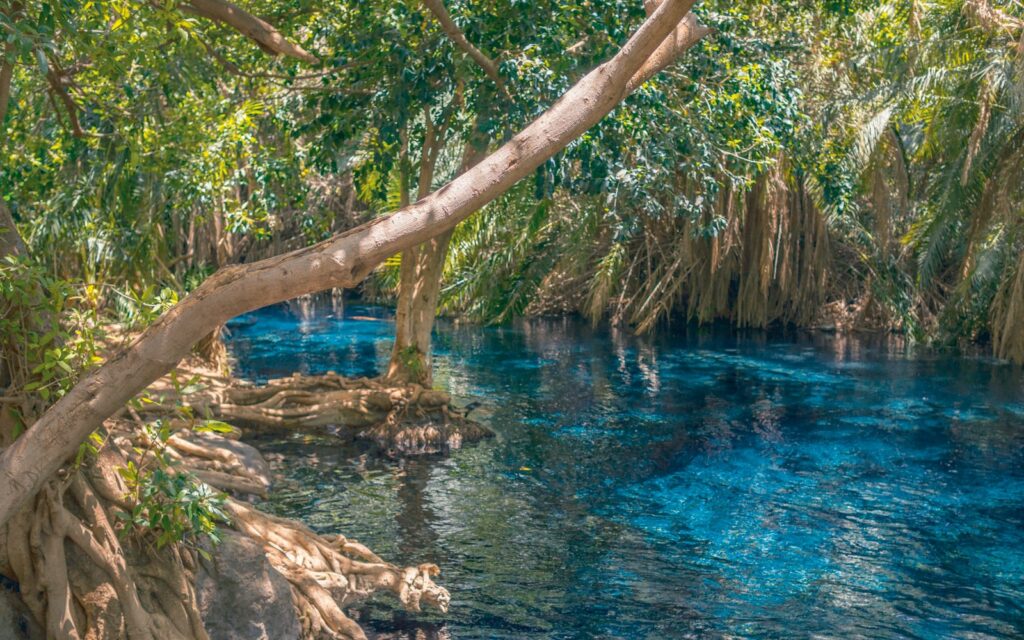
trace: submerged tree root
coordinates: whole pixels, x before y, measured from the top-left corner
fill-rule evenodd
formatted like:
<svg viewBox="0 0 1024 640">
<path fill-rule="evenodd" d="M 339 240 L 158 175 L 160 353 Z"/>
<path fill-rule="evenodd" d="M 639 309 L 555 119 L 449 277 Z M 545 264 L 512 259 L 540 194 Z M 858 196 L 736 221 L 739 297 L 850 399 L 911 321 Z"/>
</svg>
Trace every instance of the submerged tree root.
<svg viewBox="0 0 1024 640">
<path fill-rule="evenodd" d="M 117 471 L 132 459 L 137 465 L 147 450 L 145 436 L 125 423 L 109 424 L 111 437 L 97 457 L 81 467 L 64 470 L 0 534 L 0 573 L 14 581 L 33 620 L 45 630 L 46 637 L 77 640 L 119 638 L 150 640 L 208 639 L 197 600 L 196 579 L 203 562 L 194 548 L 178 543 L 158 549 L 143 535 L 118 536 L 122 524 L 115 514 L 130 511 L 127 487 Z M 321 536 L 299 523 L 268 515 L 237 499 L 227 498 L 226 509 L 231 521 L 226 527 L 256 542 L 272 568 L 288 581 L 304 638 L 365 639 L 365 634 L 342 608 L 376 591 L 391 591 L 407 609 L 418 611 L 424 604 L 447 611 L 449 593 L 432 581 L 439 568 L 431 564 L 403 568 L 387 563 L 360 544 L 340 536 Z M 238 494 L 265 495 L 270 481 L 268 465 L 252 447 L 231 438 L 182 430 L 169 437 L 165 453 L 177 462 L 177 468 L 219 488 Z"/>
<path fill-rule="evenodd" d="M 363 378 L 347 379 L 334 373 L 321 376 L 296 376 L 273 380 L 263 387 L 235 386 L 223 390 L 218 401 L 211 403 L 209 408 L 222 419 L 248 427 L 267 429 L 326 428 L 339 435 L 371 440 L 392 455 L 412 455 L 444 452 L 491 435 L 490 431 L 453 406 L 447 393 L 413 384 L 397 386 L 379 380 Z"/>
</svg>

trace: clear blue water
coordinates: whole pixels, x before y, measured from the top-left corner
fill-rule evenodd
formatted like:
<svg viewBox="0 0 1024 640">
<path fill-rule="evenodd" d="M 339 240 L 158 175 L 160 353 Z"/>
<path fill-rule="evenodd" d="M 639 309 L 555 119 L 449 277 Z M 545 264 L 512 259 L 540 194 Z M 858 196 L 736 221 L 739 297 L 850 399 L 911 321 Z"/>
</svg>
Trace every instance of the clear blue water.
<svg viewBox="0 0 1024 640">
<path fill-rule="evenodd" d="M 395 562 L 437 562 L 453 598 L 450 616 L 414 615 L 396 611 L 388 598 L 374 599 L 353 613 L 380 638 L 1023 638 L 1024 634 L 1024 382 L 1020 369 L 987 361 L 908 354 L 897 345 L 835 337 L 684 330 L 658 338 L 639 338 L 559 319 L 485 328 L 442 323 L 436 334 L 437 384 L 451 391 L 458 402 L 481 401 L 477 416 L 497 431 L 497 438 L 439 458 L 392 462 L 360 459 L 361 449 L 325 436 L 266 437 L 259 446 L 281 455 L 279 485 L 267 508 L 303 519 L 319 531 L 342 531 Z M 372 375 L 386 362 L 392 327 L 384 310 L 357 307 L 303 321 L 278 306 L 233 322 L 230 343 L 241 375 L 260 380 L 298 371 Z"/>
</svg>

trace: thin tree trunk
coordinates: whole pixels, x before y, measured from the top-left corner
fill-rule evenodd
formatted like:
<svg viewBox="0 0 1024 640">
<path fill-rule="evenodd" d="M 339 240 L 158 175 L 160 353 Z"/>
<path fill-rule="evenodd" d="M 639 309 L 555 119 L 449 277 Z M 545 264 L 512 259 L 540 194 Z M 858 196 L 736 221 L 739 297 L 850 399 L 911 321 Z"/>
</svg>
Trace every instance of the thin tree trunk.
<svg viewBox="0 0 1024 640">
<path fill-rule="evenodd" d="M 386 378 L 397 383 L 415 383 L 430 387 L 432 380 L 430 357 L 430 336 L 439 293 L 442 268 L 450 230 L 422 244 L 405 250 L 401 255 L 399 293 L 396 309 L 395 339 Z M 430 117 L 430 111 L 425 109 L 426 127 L 419 170 L 417 200 L 422 199 L 430 193 L 437 161 L 445 142 L 443 126 L 435 126 Z M 407 178 L 402 186 L 403 206 L 409 204 Z"/>
<path fill-rule="evenodd" d="M 222 269 L 158 320 L 121 353 L 113 357 L 78 383 L 0 456 L 0 524 L 6 523 L 44 484 L 102 422 L 153 381 L 173 368 L 199 339 L 232 317 L 266 305 L 329 288 L 354 286 L 387 257 L 453 229 L 458 222 L 502 194 L 607 115 L 627 94 L 631 79 L 676 28 L 692 6 L 695 0 L 665 0 L 613 58 L 586 75 L 547 111 L 484 161 L 427 197 L 399 211 L 312 246 L 255 263 L 230 266 Z"/>
<path fill-rule="evenodd" d="M 432 364 L 431 333 L 436 316 L 448 247 L 453 231 L 449 230 L 416 247 L 406 250 L 402 255 L 398 301 L 396 307 L 396 322 L 395 339 L 386 377 L 390 381 L 398 383 L 416 383 L 429 388 L 432 384 Z M 478 131 L 475 126 L 463 155 L 460 173 L 467 171 L 480 161 L 486 153 L 487 140 L 477 139 Z M 420 183 L 420 197 L 429 189 L 438 153 L 434 153 L 426 171 L 421 168 Z"/>
<path fill-rule="evenodd" d="M 0 59 L 0 131 L 4 131 L 4 122 L 8 106 L 13 72 L 13 63 L 8 58 L 14 54 L 14 42 L 9 42 L 5 46 Z"/>
</svg>

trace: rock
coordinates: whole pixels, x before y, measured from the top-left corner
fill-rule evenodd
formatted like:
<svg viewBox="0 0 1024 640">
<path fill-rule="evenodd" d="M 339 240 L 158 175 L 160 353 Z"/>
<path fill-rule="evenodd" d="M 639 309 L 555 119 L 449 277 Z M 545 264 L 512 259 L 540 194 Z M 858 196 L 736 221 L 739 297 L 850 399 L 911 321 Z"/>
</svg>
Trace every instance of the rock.
<svg viewBox="0 0 1024 640">
<path fill-rule="evenodd" d="M 0 584 L 0 640 L 41 640 L 44 636 L 27 611 L 17 593 L 7 588 L 5 584 Z"/>
<path fill-rule="evenodd" d="M 300 625 L 293 602 L 290 585 L 282 575 L 270 566 L 260 545 L 252 539 L 232 531 L 223 530 L 223 540 L 214 548 L 208 549 L 212 554 L 212 560 L 203 561 L 196 579 L 196 589 L 199 606 L 210 640 L 284 640 L 297 639 L 300 635 Z"/>
</svg>

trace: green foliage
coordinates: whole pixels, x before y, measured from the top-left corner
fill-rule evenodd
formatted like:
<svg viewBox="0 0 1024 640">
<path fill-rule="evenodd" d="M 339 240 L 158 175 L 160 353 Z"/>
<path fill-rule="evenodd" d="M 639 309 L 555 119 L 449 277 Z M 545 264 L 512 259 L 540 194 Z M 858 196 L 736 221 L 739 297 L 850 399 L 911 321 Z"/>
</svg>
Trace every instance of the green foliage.
<svg viewBox="0 0 1024 640">
<path fill-rule="evenodd" d="M 14 385 L 5 392 L 9 396 L 25 395 L 38 397 L 45 406 L 59 398 L 77 382 L 81 375 L 100 360 L 98 353 L 99 323 L 95 309 L 81 303 L 85 298 L 67 282 L 50 276 L 28 260 L 8 256 L 0 260 L 0 350 L 5 360 L 5 368 L 11 372 Z M 27 417 L 18 415 L 22 428 Z"/>
<path fill-rule="evenodd" d="M 144 531 L 154 537 L 157 548 L 181 541 L 193 545 L 200 539 L 205 537 L 215 544 L 219 542 L 218 523 L 228 522 L 228 515 L 223 511 L 224 497 L 204 483 L 198 481 L 190 474 L 175 470 L 167 457 L 158 450 L 151 450 L 151 455 L 157 461 L 151 466 L 137 465 L 131 461 L 117 471 L 129 489 L 128 499 L 134 504 L 130 512 L 118 512 L 118 517 L 131 527 L 121 529 L 123 533 Z M 160 433 L 158 428 L 155 433 L 147 431 L 147 436 L 160 438 Z"/>
<path fill-rule="evenodd" d="M 148 285 L 139 292 L 132 289 L 123 292 L 114 289 L 114 302 L 115 318 L 128 330 L 138 330 L 144 328 L 153 322 L 162 314 L 178 302 L 179 298 L 177 292 L 171 288 L 165 287 L 158 290 L 155 285 Z"/>
<path fill-rule="evenodd" d="M 832 254 L 820 294 L 827 301 L 868 300 L 885 325 L 922 337 L 987 340 L 1002 308 L 994 303 L 1017 271 L 1022 245 L 1024 106 L 1020 3 L 1000 0 L 918 2 L 707 0 L 695 10 L 715 32 L 629 97 L 619 108 L 509 193 L 456 229 L 445 273 L 443 309 L 498 323 L 523 313 L 555 283 L 572 282 L 592 318 L 617 301 L 647 297 L 656 317 L 667 317 L 680 301 L 725 295 L 735 308 L 740 282 L 717 283 L 710 256 L 738 238 L 749 217 L 746 199 L 768 176 L 783 175 L 791 191 L 824 215 Z M 441 30 L 435 18 L 417 1 L 335 3 L 328 11 L 305 1 L 254 0 L 244 5 L 323 60 L 320 67 L 268 56 L 233 29 L 181 11 L 176 4 L 41 0 L 17 15 L 0 10 L 0 27 L 13 47 L 14 91 L 0 144 L 0 197 L 8 203 L 37 261 L 38 276 L 90 287 L 86 309 L 111 310 L 126 327 L 139 328 L 225 262 L 247 262 L 319 239 L 414 199 L 428 129 L 442 137 L 432 188 L 457 175 L 469 147 L 495 148 L 546 109 L 571 83 L 615 51 L 645 16 L 640 0 L 562 1 L 447 0 L 445 6 L 470 41 L 498 63 L 500 87 Z M 59 393 L 58 370 L 85 362 L 62 346 L 49 355 L 36 344 L 30 368 L 50 398 Z M 381 300 L 395 294 L 398 259 L 377 270 L 365 291 Z M 348 178 L 358 201 L 351 211 L 345 195 L 322 187 Z M 48 78 L 56 73 L 75 108 L 68 107 Z M 644 280 L 664 276 L 674 283 L 648 292 Z M 762 295 L 782 286 L 775 263 Z M 797 238 L 790 258 L 808 243 Z M 736 315 L 716 307 L 714 317 Z"/>
<path fill-rule="evenodd" d="M 118 512 L 118 516 L 126 525 L 119 532 L 125 536 L 132 534 L 150 536 L 159 549 L 168 544 L 182 542 L 194 546 L 204 537 L 215 544 L 219 542 L 218 524 L 230 522 L 224 508 L 225 496 L 180 468 L 178 461 L 167 453 L 169 440 L 177 429 L 188 428 L 192 431 L 225 434 L 236 430 L 221 421 L 197 419 L 189 406 L 178 406 L 176 420 L 159 420 L 142 426 L 144 446 L 135 448 L 135 456 L 138 462 L 131 461 L 117 470 L 129 490 L 126 498 L 131 510 Z M 182 380 L 173 372 L 170 379 L 178 397 L 200 390 L 197 379 Z M 144 396 L 136 402 L 144 403 L 150 401 Z"/>
</svg>

